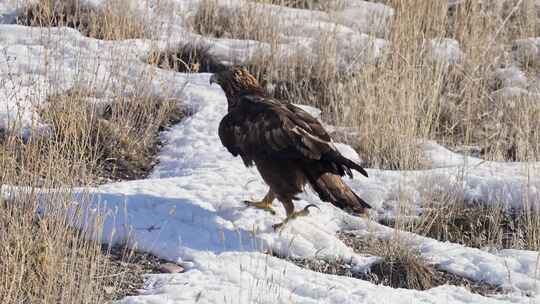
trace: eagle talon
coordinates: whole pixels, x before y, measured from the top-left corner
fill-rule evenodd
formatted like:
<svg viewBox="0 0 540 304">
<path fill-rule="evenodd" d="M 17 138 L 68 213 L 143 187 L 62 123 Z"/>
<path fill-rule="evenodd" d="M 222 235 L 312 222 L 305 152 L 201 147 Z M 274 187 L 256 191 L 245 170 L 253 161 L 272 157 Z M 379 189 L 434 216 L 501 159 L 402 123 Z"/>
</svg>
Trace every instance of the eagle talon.
<svg viewBox="0 0 540 304">
<path fill-rule="evenodd" d="M 313 204 L 308 204 L 310 205 L 305 206 L 302 210 L 294 212 L 288 216 L 287 217 L 283 222 L 276 224 L 273 225 L 274 230 L 277 231 L 283 228 L 289 221 L 297 218 L 298 217 L 306 216 L 309 215 L 309 209 L 310 207 L 314 207 L 320 210 L 321 209 L 317 206 Z"/>
<path fill-rule="evenodd" d="M 302 212 L 305 212 L 307 216 L 308 213 L 309 215 L 309 208 L 312 207 L 313 207 L 319 210 L 320 212 L 320 208 L 317 205 L 313 204 L 309 204 L 303 208 Z"/>
<path fill-rule="evenodd" d="M 274 230 L 274 231 L 278 231 L 282 229 L 285 223 L 283 222 L 281 223 L 280 223 L 272 225 L 272 226 Z"/>
<path fill-rule="evenodd" d="M 306 206 L 301 210 L 297 212 L 294 212 L 291 216 L 291 218 L 294 218 L 302 216 L 306 216 L 310 214 L 309 209 L 311 207 L 312 207 L 316 208 L 320 210 L 321 209 L 317 206 L 313 204 L 309 204 Z"/>
<path fill-rule="evenodd" d="M 271 202 L 269 203 L 263 200 L 263 201 L 258 202 L 254 201 L 245 200 L 242 202 L 248 206 L 248 207 L 252 207 L 266 211 L 273 215 L 277 214 L 276 213 L 272 208 L 272 204 Z"/>
</svg>

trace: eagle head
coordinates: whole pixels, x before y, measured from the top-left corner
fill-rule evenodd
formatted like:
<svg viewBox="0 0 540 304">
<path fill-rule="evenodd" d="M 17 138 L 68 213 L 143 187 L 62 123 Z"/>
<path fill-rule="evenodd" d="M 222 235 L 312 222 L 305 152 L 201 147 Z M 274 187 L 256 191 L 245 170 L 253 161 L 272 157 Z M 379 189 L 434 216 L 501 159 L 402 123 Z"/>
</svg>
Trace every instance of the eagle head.
<svg viewBox="0 0 540 304">
<path fill-rule="evenodd" d="M 210 84 L 217 83 L 224 91 L 227 97 L 229 104 L 234 103 L 243 95 L 264 95 L 264 89 L 259 84 L 256 78 L 245 69 L 244 67 L 234 66 L 224 70 L 213 74 L 210 79 Z"/>
</svg>

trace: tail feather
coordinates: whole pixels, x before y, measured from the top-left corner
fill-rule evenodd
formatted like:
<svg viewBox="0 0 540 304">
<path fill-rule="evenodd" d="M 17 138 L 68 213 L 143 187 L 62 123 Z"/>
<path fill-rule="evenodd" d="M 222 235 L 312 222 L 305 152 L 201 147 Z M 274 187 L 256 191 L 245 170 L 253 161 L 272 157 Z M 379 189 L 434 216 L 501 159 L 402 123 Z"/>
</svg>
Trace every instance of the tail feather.
<svg viewBox="0 0 540 304">
<path fill-rule="evenodd" d="M 352 194 L 353 194 L 360 204 L 364 209 L 369 209 L 373 208 L 369 204 L 359 197 L 358 196 L 355 192 L 351 190 Z"/>
<path fill-rule="evenodd" d="M 368 177 L 368 174 L 363 167 L 351 160 L 347 158 L 342 155 L 337 151 L 333 150 L 332 152 L 327 154 L 326 156 L 328 160 L 340 166 L 341 166 L 342 172 L 340 172 L 341 175 L 345 175 L 342 173 L 345 173 L 350 177 L 352 178 L 352 174 L 351 169 L 353 169 L 357 171 L 366 177 Z"/>
<path fill-rule="evenodd" d="M 358 213 L 365 213 L 366 209 L 370 209 L 372 207 L 359 197 L 342 181 L 340 176 L 332 173 L 324 173 L 318 176 L 311 174 L 308 169 L 307 175 L 310 185 L 323 201 L 329 202 L 341 209 L 348 209 Z"/>
</svg>

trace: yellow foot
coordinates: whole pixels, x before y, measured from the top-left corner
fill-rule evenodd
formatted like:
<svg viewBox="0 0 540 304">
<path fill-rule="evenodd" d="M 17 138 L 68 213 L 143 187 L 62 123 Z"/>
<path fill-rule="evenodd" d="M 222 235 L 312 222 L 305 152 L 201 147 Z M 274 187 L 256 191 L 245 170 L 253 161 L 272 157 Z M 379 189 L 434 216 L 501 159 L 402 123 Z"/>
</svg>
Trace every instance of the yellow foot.
<svg viewBox="0 0 540 304">
<path fill-rule="evenodd" d="M 313 204 L 309 204 L 301 210 L 299 211 L 294 212 L 286 217 L 284 221 L 280 223 L 276 224 L 273 225 L 274 230 L 279 230 L 283 228 L 289 221 L 294 219 L 298 217 L 305 216 L 309 215 L 309 208 L 312 207 L 319 209 L 319 207 Z"/>
<path fill-rule="evenodd" d="M 273 215 L 275 215 L 275 211 L 271 208 L 272 204 L 271 200 L 270 202 L 263 200 L 259 202 L 245 200 L 244 202 L 247 206 L 256 208 L 261 209 L 265 211 L 269 212 Z"/>
</svg>

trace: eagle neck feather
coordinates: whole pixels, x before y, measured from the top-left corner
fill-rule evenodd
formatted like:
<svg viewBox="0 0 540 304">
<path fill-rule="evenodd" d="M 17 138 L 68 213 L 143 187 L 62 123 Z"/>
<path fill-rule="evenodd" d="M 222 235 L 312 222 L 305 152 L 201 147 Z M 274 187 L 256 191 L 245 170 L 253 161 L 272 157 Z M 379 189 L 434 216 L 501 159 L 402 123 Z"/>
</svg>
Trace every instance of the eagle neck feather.
<svg viewBox="0 0 540 304">
<path fill-rule="evenodd" d="M 259 85 L 255 78 L 251 76 L 241 80 L 237 79 L 225 82 L 222 86 L 228 101 L 228 112 L 237 107 L 241 103 L 242 97 L 250 95 L 261 96 L 266 96 L 264 89 Z"/>
</svg>

